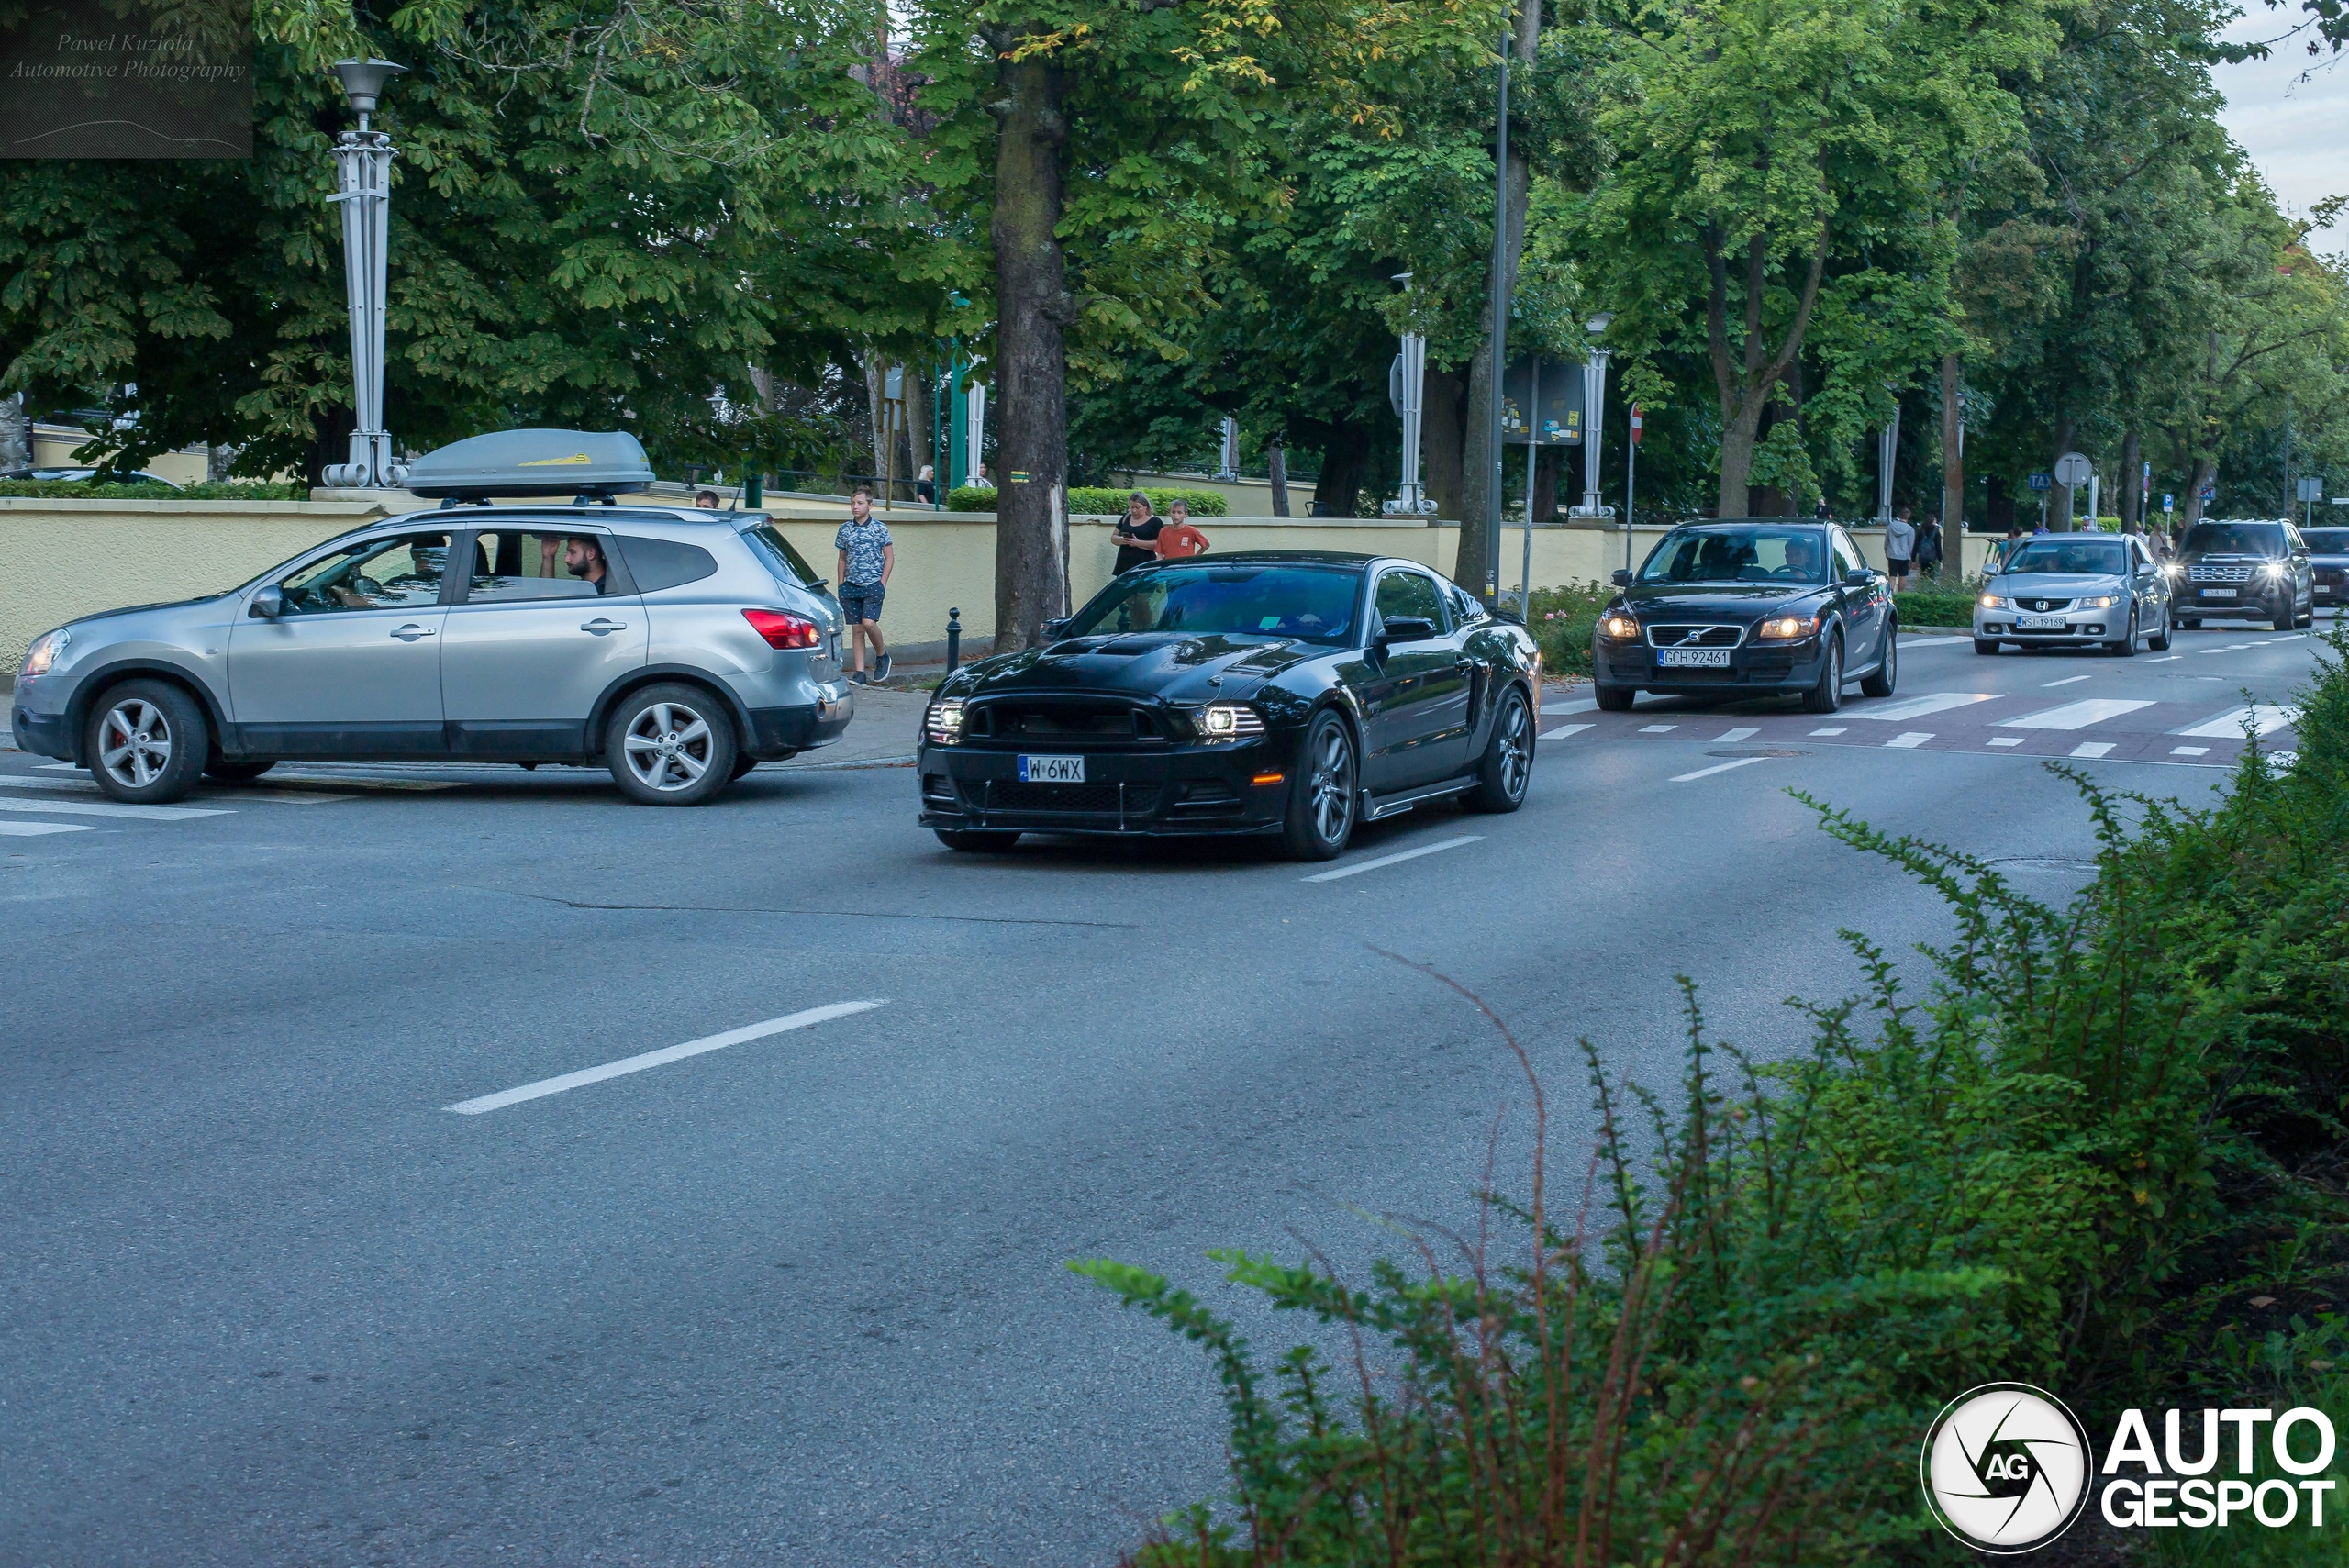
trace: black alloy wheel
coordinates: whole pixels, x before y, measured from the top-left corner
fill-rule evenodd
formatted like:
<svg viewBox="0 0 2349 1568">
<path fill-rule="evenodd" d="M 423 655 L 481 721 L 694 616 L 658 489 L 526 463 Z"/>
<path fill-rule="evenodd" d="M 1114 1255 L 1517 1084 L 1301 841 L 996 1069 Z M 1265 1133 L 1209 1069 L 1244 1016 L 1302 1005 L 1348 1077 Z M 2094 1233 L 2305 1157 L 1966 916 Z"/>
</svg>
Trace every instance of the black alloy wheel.
<svg viewBox="0 0 2349 1568">
<path fill-rule="evenodd" d="M 1522 804 L 1528 790 L 1536 741 L 1530 706 L 1521 691 L 1513 686 L 1508 689 L 1495 717 L 1493 733 L 1478 769 L 1478 785 L 1468 795 L 1466 803 L 1475 810 L 1497 814 L 1516 811 Z"/>
<path fill-rule="evenodd" d="M 1840 710 L 1843 675 L 1843 653 L 1842 638 L 1840 632 L 1831 634 L 1826 651 L 1823 656 L 1821 673 L 1816 684 L 1803 695 L 1802 703 L 1804 711 L 1814 714 L 1831 714 Z"/>
<path fill-rule="evenodd" d="M 1898 628 L 1896 624 L 1887 629 L 1884 651 L 1877 670 L 1863 679 L 1861 688 L 1863 695 L 1870 698 L 1890 697 L 1896 690 L 1898 675 Z"/>
<path fill-rule="evenodd" d="M 1308 723 L 1291 784 L 1283 836 L 1285 849 L 1291 857 L 1305 860 L 1329 860 L 1344 851 L 1355 826 L 1358 769 L 1354 742 L 1351 731 L 1338 713 L 1324 708 Z"/>
</svg>

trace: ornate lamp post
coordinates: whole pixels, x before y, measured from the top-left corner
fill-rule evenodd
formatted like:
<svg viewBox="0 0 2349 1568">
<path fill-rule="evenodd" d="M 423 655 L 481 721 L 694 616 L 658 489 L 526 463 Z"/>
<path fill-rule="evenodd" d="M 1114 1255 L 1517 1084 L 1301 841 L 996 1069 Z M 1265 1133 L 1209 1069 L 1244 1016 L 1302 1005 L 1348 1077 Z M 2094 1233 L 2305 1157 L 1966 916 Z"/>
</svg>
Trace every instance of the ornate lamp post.
<svg viewBox="0 0 2349 1568">
<path fill-rule="evenodd" d="M 389 77 L 407 68 L 381 60 L 344 60 L 333 66 L 358 119 L 358 129 L 340 133 L 334 150 L 340 189 L 329 200 L 341 206 L 351 348 L 355 420 L 348 463 L 328 467 L 322 475 L 329 485 L 353 487 L 395 485 L 405 481 L 406 472 L 393 463 L 391 439 L 383 427 L 389 172 L 395 150 L 387 134 L 369 128 L 369 122 Z"/>
<path fill-rule="evenodd" d="M 1401 426 L 1401 475 L 1398 498 L 1382 504 L 1385 516 L 1432 516 L 1436 506 L 1425 495 L 1420 474 L 1426 341 L 1423 335 L 1408 331 L 1400 335 L 1399 351 L 1390 369 L 1390 400 Z M 1413 273 L 1407 272 L 1393 276 L 1409 293 Z"/>
<path fill-rule="evenodd" d="M 1600 489 L 1600 465 L 1607 367 L 1611 354 L 1598 341 L 1611 322 L 1611 313 L 1602 312 L 1586 322 L 1586 331 L 1593 340 L 1590 355 L 1584 368 L 1585 391 L 1584 406 L 1585 448 L 1584 460 L 1586 487 L 1583 506 L 1570 510 L 1570 514 L 1597 519 L 1611 515 L 1611 510 L 1604 506 Z"/>
</svg>

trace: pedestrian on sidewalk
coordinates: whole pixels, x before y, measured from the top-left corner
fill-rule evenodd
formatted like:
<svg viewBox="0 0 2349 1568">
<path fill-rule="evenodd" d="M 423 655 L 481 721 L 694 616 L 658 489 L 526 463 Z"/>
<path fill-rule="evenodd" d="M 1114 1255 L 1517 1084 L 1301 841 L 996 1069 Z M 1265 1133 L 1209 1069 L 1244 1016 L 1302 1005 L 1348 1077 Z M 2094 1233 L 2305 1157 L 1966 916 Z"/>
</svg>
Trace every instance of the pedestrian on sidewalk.
<svg viewBox="0 0 2349 1568">
<path fill-rule="evenodd" d="M 1917 528 L 1914 560 L 1917 573 L 1921 580 L 1935 575 L 1943 559 L 1941 519 L 1937 514 Z"/>
<path fill-rule="evenodd" d="M 1126 517 L 1120 520 L 1113 533 L 1113 539 L 1119 547 L 1113 572 L 1119 573 L 1156 560 L 1155 544 L 1164 525 L 1163 520 L 1154 516 L 1150 499 L 1143 492 L 1137 490 L 1130 494 Z"/>
<path fill-rule="evenodd" d="M 1905 589 L 1916 546 L 1917 531 L 1910 518 L 1910 509 L 1905 506 L 1887 523 L 1885 539 L 1888 574 L 1893 591 L 1897 593 Z"/>
<path fill-rule="evenodd" d="M 893 663 L 878 624 L 888 580 L 894 570 L 895 549 L 886 526 L 871 516 L 871 489 L 858 484 L 850 497 L 851 518 L 836 533 L 838 597 L 849 625 L 852 646 L 852 683 L 865 683 L 865 645 L 869 639 L 874 656 L 873 679 L 885 682 Z"/>
<path fill-rule="evenodd" d="M 1168 517 L 1155 541 L 1155 557 L 1161 561 L 1186 559 L 1207 550 L 1209 547 L 1208 538 L 1188 521 L 1187 502 L 1178 497 L 1170 502 Z"/>
</svg>

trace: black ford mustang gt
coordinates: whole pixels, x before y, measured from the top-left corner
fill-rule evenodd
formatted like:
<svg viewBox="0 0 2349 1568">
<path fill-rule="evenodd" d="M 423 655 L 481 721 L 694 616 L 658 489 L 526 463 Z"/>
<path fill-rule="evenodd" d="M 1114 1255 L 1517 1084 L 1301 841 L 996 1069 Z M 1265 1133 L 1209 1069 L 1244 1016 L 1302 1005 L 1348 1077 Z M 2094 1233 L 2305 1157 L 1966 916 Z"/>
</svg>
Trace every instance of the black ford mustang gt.
<svg viewBox="0 0 2349 1568">
<path fill-rule="evenodd" d="M 1677 695 L 1722 697 L 1799 694 L 1809 712 L 1835 712 L 1847 680 L 1857 678 L 1868 697 L 1890 696 L 1898 676 L 1896 612 L 1883 575 L 1865 566 L 1859 550 L 1845 530 L 1834 524 L 1792 519 L 1733 519 L 1685 525 L 1666 534 L 1636 573 L 1615 573 L 1621 595 L 1602 612 L 1594 634 L 1595 699 L 1602 710 L 1625 711 L 1641 690 Z"/>
<path fill-rule="evenodd" d="M 1070 619 L 1047 626 L 1047 644 L 969 665 L 940 685 L 928 709 L 918 759 L 922 822 L 954 850 L 1001 851 L 1025 831 L 1111 835 L 1279 834 L 1293 855 L 1323 860 L 1342 851 L 1358 822 L 1457 795 L 1477 809 L 1507 813 L 1521 804 L 1529 783 L 1538 720 L 1539 652 L 1530 635 L 1424 567 L 1404 561 L 1320 552 L 1266 552 L 1173 561 L 1120 574 Z"/>
</svg>

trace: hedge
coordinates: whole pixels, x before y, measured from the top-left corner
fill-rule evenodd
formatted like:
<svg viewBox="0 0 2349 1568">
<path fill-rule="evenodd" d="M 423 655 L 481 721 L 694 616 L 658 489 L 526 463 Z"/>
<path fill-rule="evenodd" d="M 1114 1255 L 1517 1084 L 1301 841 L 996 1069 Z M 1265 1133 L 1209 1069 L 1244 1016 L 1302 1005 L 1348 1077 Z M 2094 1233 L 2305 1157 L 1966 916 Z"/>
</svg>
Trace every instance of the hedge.
<svg viewBox="0 0 2349 1568">
<path fill-rule="evenodd" d="M 1450 1230 L 1404 1226 L 1410 1260 L 1343 1279 L 1321 1260 L 1215 1252 L 1229 1282 L 1322 1325 L 1317 1340 L 1264 1363 L 1227 1318 L 1157 1274 L 1105 1259 L 1070 1265 L 1208 1351 L 1228 1408 L 1229 1505 L 1173 1515 L 1131 1559 L 1147 1568 L 1442 1563 L 1899 1565 L 1978 1561 L 1946 1540 L 1921 1506 L 1915 1453 L 1942 1403 L 1981 1383 L 2015 1379 L 2052 1389 L 2102 1434 L 2126 1407 L 2343 1407 L 2349 1392 L 2349 631 L 2337 630 L 2300 703 L 2299 752 L 2285 766 L 2251 746 L 2214 808 L 2105 793 L 2069 768 L 2100 845 L 2088 885 L 2060 907 L 2024 895 L 1993 862 L 1876 829 L 1804 796 L 1827 833 L 1900 867 L 1947 903 L 1954 932 L 1909 979 L 1879 947 L 1847 932 L 1869 979 L 1857 997 L 1801 1006 L 1812 1040 L 1798 1058 L 1758 1062 L 1713 1038 L 1689 984 L 1684 1077 L 1668 1103 L 1621 1083 L 1583 1042 L 1600 1130 L 1595 1153 L 1535 1163 L 1516 1197 L 1483 1193 L 1483 1221 Z M 2336 1505 L 2322 1529 L 2143 1531 L 2128 1561 L 2339 1563 L 2344 1524 Z M 2093 1507 L 2053 1562 L 2122 1561 Z M 1531 1056 L 1494 1019 L 1530 1079 Z"/>
<path fill-rule="evenodd" d="M 1186 502 L 1193 517 L 1229 516 L 1229 500 L 1219 492 L 1172 488 L 1142 487 L 1157 514 L 1163 516 L 1175 499 Z M 1068 492 L 1068 506 L 1072 515 L 1123 515 L 1131 490 L 1078 485 Z M 958 511 L 996 511 L 999 492 L 991 487 L 962 486 L 949 492 L 947 508 Z"/>
<path fill-rule="evenodd" d="M 296 483 L 249 482 L 202 483 L 178 487 L 151 481 L 105 483 L 87 481 L 0 481 L 0 497 L 60 498 L 126 500 L 304 500 L 309 497 L 308 486 Z"/>
</svg>

